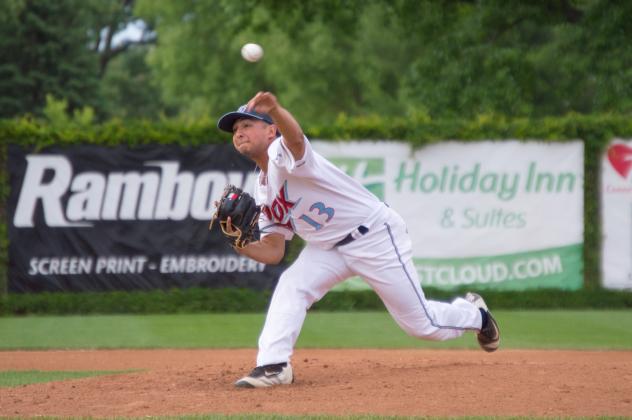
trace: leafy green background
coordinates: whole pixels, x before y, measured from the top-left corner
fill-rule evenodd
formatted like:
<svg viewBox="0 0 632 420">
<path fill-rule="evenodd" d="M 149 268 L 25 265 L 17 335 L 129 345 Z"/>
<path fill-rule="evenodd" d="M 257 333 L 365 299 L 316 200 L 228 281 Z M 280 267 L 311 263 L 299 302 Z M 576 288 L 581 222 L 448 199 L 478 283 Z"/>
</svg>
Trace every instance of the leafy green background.
<svg viewBox="0 0 632 420">
<path fill-rule="evenodd" d="M 129 0 L 3 0 L 0 15 L 0 119 L 30 115 L 55 117 L 46 111 L 47 95 L 66 101 L 70 111 L 101 122 L 116 119 L 179 117 L 185 119 L 220 115 L 247 101 L 258 90 L 276 91 L 283 103 L 308 125 L 332 123 L 339 115 L 356 116 L 380 115 L 388 118 L 426 116 L 435 119 L 470 118 L 488 114 L 536 118 L 569 114 L 629 113 L 632 109 L 632 22 L 632 3 L 623 1 L 595 0 L 553 0 L 534 2 L 515 0 L 309 0 L 181 0 L 175 1 Z M 238 52 L 246 42 L 258 42 L 265 49 L 264 59 L 256 63 L 245 62 Z M 135 28 L 139 35 L 132 38 L 128 29 Z"/>
</svg>

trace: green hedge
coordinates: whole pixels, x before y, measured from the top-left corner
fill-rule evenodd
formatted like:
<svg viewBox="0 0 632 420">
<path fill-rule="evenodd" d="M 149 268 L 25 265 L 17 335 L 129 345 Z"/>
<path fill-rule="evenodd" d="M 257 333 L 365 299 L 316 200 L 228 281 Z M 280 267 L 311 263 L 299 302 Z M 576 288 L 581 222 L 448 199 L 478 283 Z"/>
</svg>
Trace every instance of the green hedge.
<svg viewBox="0 0 632 420">
<path fill-rule="evenodd" d="M 7 315 L 50 314 L 105 314 L 128 313 L 188 313 L 211 312 L 256 312 L 265 310 L 270 296 L 270 292 L 259 292 L 248 289 L 227 288 L 223 289 L 181 289 L 128 292 L 121 291 L 96 293 L 92 292 L 82 292 L 74 293 L 66 292 L 26 294 L 11 294 L 0 308 L 0 314 Z"/>
<path fill-rule="evenodd" d="M 6 301 L 7 297 L 7 284 L 8 254 L 8 236 L 7 213 L 6 205 L 9 192 L 8 182 L 6 169 L 7 163 L 7 153 L 6 142 L 2 141 L 0 144 L 0 305 Z"/>
<path fill-rule="evenodd" d="M 585 145 L 584 181 L 584 267 L 585 289 L 596 291 L 600 290 L 600 272 L 599 173 L 600 157 L 608 141 L 615 137 L 632 138 L 632 118 L 625 115 L 583 115 L 574 114 L 563 117 L 538 119 L 508 118 L 500 116 L 484 115 L 472 120 L 431 120 L 422 114 L 412 118 L 386 119 L 375 116 L 352 118 L 340 117 L 330 125 L 319 127 L 305 127 L 307 135 L 311 138 L 340 140 L 359 139 L 381 139 L 404 140 L 417 147 L 446 140 L 460 140 L 464 141 L 512 139 L 523 140 L 534 139 L 553 142 L 562 142 L 579 139 L 583 140 Z M 74 124 L 62 127 L 55 127 L 34 119 L 25 118 L 20 120 L 0 121 L 0 160 L 2 167 L 0 174 L 0 213 L 3 221 L 0 225 L 0 300 L 6 307 L 6 279 L 7 248 L 6 201 L 8 194 L 6 170 L 6 144 L 13 143 L 41 148 L 51 145 L 92 144 L 101 145 L 177 144 L 185 146 L 230 142 L 229 136 L 218 131 L 213 120 L 178 121 L 166 120 L 155 123 L 140 121 L 125 122 L 116 120 L 99 125 L 82 126 Z"/>
<path fill-rule="evenodd" d="M 192 288 L 163 291 L 158 290 L 146 292 L 61 293 L 18 294 L 12 295 L 0 305 L 0 315 L 55 314 L 59 315 L 74 314 L 122 314 L 196 313 L 219 312 L 264 312 L 267 308 L 270 296 L 270 291 L 259 292 L 248 289 L 237 289 L 233 288 L 215 289 Z M 591 308 L 628 309 L 632 308 L 632 293 L 598 290 L 565 291 L 542 289 L 520 292 L 505 292 L 485 290 L 481 292 L 491 309 L 587 309 Z M 384 310 L 384 305 L 373 291 L 347 291 L 343 292 L 331 292 L 314 305 L 313 309 L 327 311 Z M 464 290 L 457 292 L 447 292 L 428 288 L 425 295 L 432 300 L 449 301 L 456 296 L 464 294 Z"/>
</svg>

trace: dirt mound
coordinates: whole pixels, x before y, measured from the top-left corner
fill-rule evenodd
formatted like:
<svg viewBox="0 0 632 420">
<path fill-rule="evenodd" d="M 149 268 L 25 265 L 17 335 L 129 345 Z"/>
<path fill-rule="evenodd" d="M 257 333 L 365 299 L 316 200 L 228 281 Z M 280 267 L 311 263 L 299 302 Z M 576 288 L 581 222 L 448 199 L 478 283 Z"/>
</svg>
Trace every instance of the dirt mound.
<svg viewBox="0 0 632 420">
<path fill-rule="evenodd" d="M 135 372 L 0 389 L 0 416 L 144 416 L 225 413 L 325 414 L 340 415 L 362 414 L 437 416 L 595 416 L 599 415 L 632 416 L 632 352 L 542 351 L 501 350 L 490 355 L 481 351 L 409 349 L 403 350 L 298 350 L 292 359 L 297 381 L 293 385 L 267 389 L 236 389 L 231 384 L 254 366 L 255 349 L 232 350 L 153 350 L 0 352 L 0 370 L 116 370 L 139 369 Z"/>
</svg>

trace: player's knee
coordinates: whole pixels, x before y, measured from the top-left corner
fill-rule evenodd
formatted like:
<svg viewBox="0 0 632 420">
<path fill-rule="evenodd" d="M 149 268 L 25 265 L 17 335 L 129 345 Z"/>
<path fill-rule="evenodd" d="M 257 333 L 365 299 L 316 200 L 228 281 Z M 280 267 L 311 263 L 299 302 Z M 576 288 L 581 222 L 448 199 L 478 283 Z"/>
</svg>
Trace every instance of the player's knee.
<svg viewBox="0 0 632 420">
<path fill-rule="evenodd" d="M 406 331 L 409 335 L 415 338 L 420 339 L 434 341 L 443 341 L 449 338 L 444 334 L 442 334 L 440 330 L 430 331 L 419 329 L 411 329 L 410 331 Z"/>
<path fill-rule="evenodd" d="M 442 331 L 427 320 L 421 321 L 418 320 L 417 322 L 401 322 L 400 325 L 405 332 L 410 336 L 420 339 L 435 341 L 442 341 L 448 338 Z"/>
<path fill-rule="evenodd" d="M 434 335 L 430 332 L 429 332 L 424 329 L 416 328 L 411 328 L 413 327 L 406 329 L 405 330 L 408 335 L 418 339 L 424 339 L 433 340 L 432 336 Z"/>
</svg>

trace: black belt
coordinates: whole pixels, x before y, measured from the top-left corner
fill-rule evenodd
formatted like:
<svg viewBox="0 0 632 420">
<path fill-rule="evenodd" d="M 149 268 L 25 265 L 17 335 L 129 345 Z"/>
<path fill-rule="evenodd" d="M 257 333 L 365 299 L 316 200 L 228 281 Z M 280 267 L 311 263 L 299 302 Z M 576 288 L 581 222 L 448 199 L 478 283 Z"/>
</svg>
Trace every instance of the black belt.
<svg viewBox="0 0 632 420">
<path fill-rule="evenodd" d="M 334 247 L 337 247 L 345 245 L 350 243 L 362 236 L 366 234 L 369 230 L 368 228 L 362 225 L 360 225 L 360 226 L 341 240 L 334 245 Z"/>
</svg>

